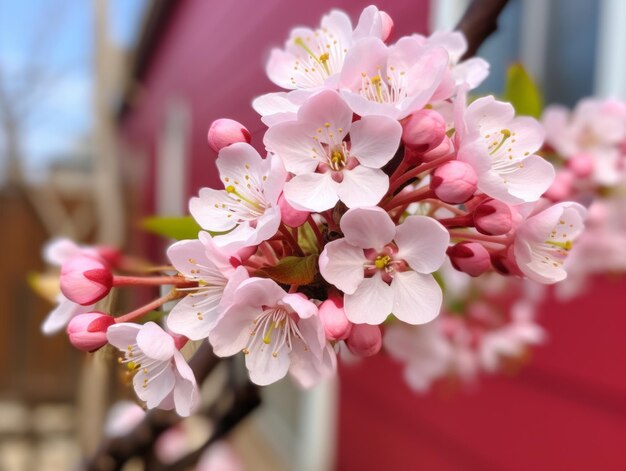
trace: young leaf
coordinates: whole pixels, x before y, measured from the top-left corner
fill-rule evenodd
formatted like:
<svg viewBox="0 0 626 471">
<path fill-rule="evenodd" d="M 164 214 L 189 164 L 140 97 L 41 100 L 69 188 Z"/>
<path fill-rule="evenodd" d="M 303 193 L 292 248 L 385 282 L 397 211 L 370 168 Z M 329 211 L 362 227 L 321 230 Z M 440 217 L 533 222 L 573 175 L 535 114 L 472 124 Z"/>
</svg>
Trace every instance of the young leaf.
<svg viewBox="0 0 626 471">
<path fill-rule="evenodd" d="M 189 239 L 196 239 L 201 228 L 191 216 L 179 217 L 164 217 L 152 216 L 144 219 L 140 225 L 146 231 L 161 236 L 178 240 Z"/>
<path fill-rule="evenodd" d="M 540 118 L 543 107 L 543 99 L 539 89 L 533 80 L 521 64 L 513 64 L 508 70 L 503 99 L 511 103 L 515 109 L 517 114 L 531 116 L 535 118 Z"/>
<path fill-rule="evenodd" d="M 260 270 L 260 274 L 268 277 L 281 284 L 290 284 L 305 285 L 313 282 L 318 272 L 317 265 L 318 255 L 310 255 L 304 257 L 288 256 L 279 261 L 278 265 L 263 267 Z"/>
</svg>

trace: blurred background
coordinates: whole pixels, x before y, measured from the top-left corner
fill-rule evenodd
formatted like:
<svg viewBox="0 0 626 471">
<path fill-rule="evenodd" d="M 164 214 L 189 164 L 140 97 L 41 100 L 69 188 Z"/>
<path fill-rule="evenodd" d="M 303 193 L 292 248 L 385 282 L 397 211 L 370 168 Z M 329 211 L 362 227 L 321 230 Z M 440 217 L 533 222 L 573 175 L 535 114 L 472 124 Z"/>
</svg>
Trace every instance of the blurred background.
<svg viewBox="0 0 626 471">
<path fill-rule="evenodd" d="M 0 275 L 0 470 L 70 470 L 98 444 L 107 405 L 117 398 L 132 397 L 103 362 L 73 351 L 63 335 L 43 338 L 39 326 L 52 305 L 34 295 L 28 283 L 34 273 L 45 271 L 39 247 L 52 237 L 68 236 L 82 243 L 107 243 L 159 261 L 164 243 L 142 232 L 135 222 L 151 214 L 173 216 L 186 214 L 186 200 L 204 186 L 216 185 L 215 155 L 206 144 L 206 132 L 212 120 L 226 116 L 242 122 L 252 132 L 254 146 L 261 147 L 264 128 L 249 104 L 254 96 L 277 89 L 265 76 L 264 65 L 271 47 L 281 45 L 294 25 L 316 25 L 321 15 L 336 6 L 347 11 L 353 20 L 371 1 L 199 0 L 23 0 L 19 2 L 0 0 L 0 244 L 4 248 Z M 540 319 L 550 333 L 549 343 L 537 349 L 527 367 L 510 375 L 486 378 L 472 389 L 446 388 L 421 396 L 410 391 L 402 379 L 400 366 L 383 357 L 340 368 L 339 378 L 303 394 L 287 382 L 265 389 L 263 406 L 229 438 L 247 469 L 431 469 L 435 470 L 626 469 L 626 347 L 624 343 L 626 286 L 621 280 L 602 280 L 586 296 L 566 305 L 547 300 Z M 500 28 L 478 52 L 491 63 L 491 75 L 478 92 L 501 93 L 507 65 L 521 60 L 543 90 L 546 102 L 572 106 L 583 96 L 626 98 L 626 2 L 619 0 L 511 0 L 500 18 Z M 395 36 L 455 26 L 469 0 L 380 0 L 376 5 L 395 19 Z"/>
</svg>

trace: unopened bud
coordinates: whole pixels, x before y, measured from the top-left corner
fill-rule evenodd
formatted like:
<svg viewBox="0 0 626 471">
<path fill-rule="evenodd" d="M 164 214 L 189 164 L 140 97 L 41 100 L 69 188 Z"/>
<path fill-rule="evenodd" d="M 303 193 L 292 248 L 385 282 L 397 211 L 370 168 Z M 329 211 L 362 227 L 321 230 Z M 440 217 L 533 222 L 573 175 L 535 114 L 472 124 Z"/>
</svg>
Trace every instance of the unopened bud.
<svg viewBox="0 0 626 471">
<path fill-rule="evenodd" d="M 591 175 L 594 169 L 594 160 L 593 156 L 587 153 L 581 153 L 573 156 L 567 162 L 567 166 L 575 176 L 581 178 L 585 178 Z"/>
<path fill-rule="evenodd" d="M 403 124 L 402 139 L 407 147 L 420 152 L 427 152 L 437 147 L 446 136 L 446 124 L 444 118 L 436 111 L 429 109 L 423 109 L 411 114 Z"/>
<path fill-rule="evenodd" d="M 210 147 L 216 152 L 234 143 L 241 142 L 250 143 L 251 139 L 251 136 L 247 128 L 240 123 L 231 119 L 223 118 L 214 121 L 211 125 L 208 132 L 208 142 Z"/>
<path fill-rule="evenodd" d="M 513 245 L 509 246 L 509 247 L 491 255 L 491 259 L 492 265 L 496 271 L 503 275 L 522 276 L 523 275 L 517 264 L 514 253 Z"/>
<path fill-rule="evenodd" d="M 284 197 L 284 194 L 281 194 L 278 200 L 278 205 L 281 211 L 281 221 L 287 225 L 291 227 L 299 227 L 305 223 L 308 218 L 310 213 L 306 211 L 301 211 L 294 208 L 288 203 Z"/>
<path fill-rule="evenodd" d="M 490 235 L 503 235 L 509 233 L 513 226 L 513 216 L 510 207 L 501 201 L 490 199 L 477 206 L 473 213 L 473 219 L 475 228 L 483 234 Z"/>
<path fill-rule="evenodd" d="M 444 137 L 440 144 L 434 148 L 422 154 L 422 162 L 430 162 L 437 159 L 450 155 L 454 150 L 454 146 L 451 139 L 447 136 Z"/>
<path fill-rule="evenodd" d="M 394 27 L 394 23 L 391 17 L 387 13 L 383 11 L 379 11 L 380 16 L 382 24 L 382 37 L 381 39 L 385 42 L 390 38 L 393 32 Z"/>
<path fill-rule="evenodd" d="M 85 255 L 79 255 L 69 259 L 62 265 L 60 282 L 62 294 L 71 301 L 81 305 L 88 306 L 93 304 L 106 296 L 109 292 L 112 286 L 113 278 L 112 274 L 105 262 L 97 258 Z"/>
<path fill-rule="evenodd" d="M 71 344 L 78 349 L 87 352 L 92 352 L 104 346 L 107 342 L 106 332 L 109 326 L 115 323 L 115 319 L 111 316 L 101 312 L 95 312 L 80 314 L 73 318 L 69 323 L 66 330 Z"/>
<path fill-rule="evenodd" d="M 436 196 L 444 202 L 452 204 L 459 204 L 467 201 L 475 194 L 477 187 L 477 175 L 473 168 L 468 164 L 464 162 L 454 160 L 445 163 L 436 169 L 433 174 L 430 185 Z"/>
<path fill-rule="evenodd" d="M 118 249 L 113 247 L 107 246 L 97 246 L 96 249 L 97 253 L 109 266 L 114 268 L 119 266 L 123 258 L 122 252 Z"/>
<path fill-rule="evenodd" d="M 475 277 L 481 275 L 491 268 L 490 255 L 488 251 L 480 244 L 476 242 L 462 242 L 448 248 L 447 253 L 455 269 Z"/>
<path fill-rule="evenodd" d="M 331 298 L 323 302 L 319 307 L 319 318 L 324 328 L 327 339 L 333 341 L 346 339 L 350 333 L 352 328 L 352 324 L 347 318 L 343 306 L 343 300 L 340 298 Z"/>
<path fill-rule="evenodd" d="M 351 352 L 357 356 L 362 357 L 367 357 L 372 356 L 378 353 L 382 346 L 382 334 L 379 326 L 366 324 L 354 324 L 348 337 L 346 343 Z"/>
</svg>

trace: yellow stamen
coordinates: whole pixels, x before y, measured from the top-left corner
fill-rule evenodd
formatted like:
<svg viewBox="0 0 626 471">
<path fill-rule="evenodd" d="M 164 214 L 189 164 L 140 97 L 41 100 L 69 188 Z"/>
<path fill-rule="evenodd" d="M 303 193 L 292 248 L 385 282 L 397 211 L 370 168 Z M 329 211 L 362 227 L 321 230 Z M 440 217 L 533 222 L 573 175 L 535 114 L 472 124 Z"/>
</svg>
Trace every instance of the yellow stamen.
<svg viewBox="0 0 626 471">
<path fill-rule="evenodd" d="M 309 47 L 305 44 L 304 40 L 300 37 L 296 37 L 294 41 L 296 45 L 300 47 L 305 50 L 306 53 L 310 55 L 312 59 L 313 59 L 320 65 L 325 66 L 325 62 L 322 62 L 321 59 L 324 54 L 318 58 Z"/>
<path fill-rule="evenodd" d="M 225 187 L 225 191 L 229 194 L 233 194 L 237 196 L 240 199 L 246 202 L 255 207 L 259 207 L 259 205 L 255 202 L 245 197 L 239 193 L 233 185 L 229 185 Z"/>
<path fill-rule="evenodd" d="M 271 342 L 271 334 L 275 327 L 277 327 L 276 323 L 274 322 L 273 321 L 270 325 L 268 330 L 266 334 L 263 339 L 263 342 L 266 344 L 270 344 Z"/>
<path fill-rule="evenodd" d="M 384 269 L 389 263 L 391 261 L 391 257 L 387 256 L 388 255 L 382 256 L 378 255 L 380 256 L 377 256 L 374 262 L 375 265 L 377 269 Z"/>
<path fill-rule="evenodd" d="M 378 97 L 382 102 L 382 97 L 381 86 L 382 78 L 378 75 L 371 78 L 371 82 L 376 88 Z"/>
<path fill-rule="evenodd" d="M 332 154 L 331 158 L 331 162 L 336 164 L 339 163 L 343 162 L 344 158 L 343 154 L 341 152 L 337 151 L 333 151 Z"/>
<path fill-rule="evenodd" d="M 329 67 L 327 63 L 330 57 L 329 53 L 325 52 L 319 56 L 319 60 L 326 71 L 328 75 L 330 75 L 330 71 Z"/>
<path fill-rule="evenodd" d="M 500 149 L 508 138 L 510 138 L 511 134 L 511 131 L 507 129 L 503 129 L 500 131 L 502 135 L 502 139 L 500 143 L 488 154 L 492 155 Z"/>
<path fill-rule="evenodd" d="M 547 244 L 562 248 L 563 249 L 567 251 L 571 250 L 573 246 L 572 240 L 568 240 L 563 242 L 553 241 L 546 241 Z"/>
</svg>

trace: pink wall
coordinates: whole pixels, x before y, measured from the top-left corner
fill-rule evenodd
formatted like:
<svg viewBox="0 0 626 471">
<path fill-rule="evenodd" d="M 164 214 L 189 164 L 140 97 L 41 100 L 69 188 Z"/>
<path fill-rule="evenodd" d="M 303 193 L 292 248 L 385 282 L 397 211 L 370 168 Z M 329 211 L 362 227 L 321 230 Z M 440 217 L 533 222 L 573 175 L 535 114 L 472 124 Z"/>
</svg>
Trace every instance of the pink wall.
<svg viewBox="0 0 626 471">
<path fill-rule="evenodd" d="M 142 92 L 134 106 L 122 122 L 122 129 L 126 142 L 131 146 L 154 154 L 156 140 L 162 129 L 165 109 L 172 99 L 182 99 L 191 105 L 192 117 L 190 181 L 190 195 L 195 194 L 200 187 L 218 183 L 213 162 L 216 156 L 206 145 L 206 131 L 213 120 L 222 117 L 231 117 L 245 124 L 253 134 L 253 145 L 262 146 L 263 125 L 250 105 L 253 98 L 261 94 L 279 90 L 265 76 L 264 65 L 272 46 L 282 46 L 291 28 L 296 25 L 316 26 L 322 14 L 337 6 L 348 12 L 355 23 L 362 8 L 370 4 L 372 0 L 299 2 L 279 0 L 246 0 L 230 1 L 188 0 L 178 2 L 161 37 L 142 83 Z M 427 31 L 427 0 L 395 0 L 378 2 L 379 8 L 386 10 L 396 21 L 397 35 Z M 149 200 L 145 206 L 148 211 L 152 209 Z"/>
</svg>

